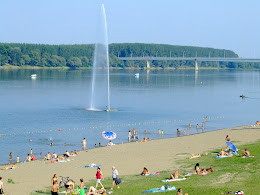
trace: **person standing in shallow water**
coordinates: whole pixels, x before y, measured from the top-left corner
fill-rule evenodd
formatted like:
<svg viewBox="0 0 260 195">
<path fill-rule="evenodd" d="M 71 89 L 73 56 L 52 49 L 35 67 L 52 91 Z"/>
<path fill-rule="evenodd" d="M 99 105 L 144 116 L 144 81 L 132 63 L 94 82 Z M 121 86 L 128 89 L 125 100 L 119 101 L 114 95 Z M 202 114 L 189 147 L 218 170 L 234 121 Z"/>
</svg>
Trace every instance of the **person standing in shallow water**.
<svg viewBox="0 0 260 195">
<path fill-rule="evenodd" d="M 84 150 L 86 147 L 86 140 L 87 139 L 83 138 L 82 143 L 82 149 Z"/>
<path fill-rule="evenodd" d="M 128 135 L 128 139 L 130 143 L 131 137 L 131 131 L 129 129 Z"/>
</svg>

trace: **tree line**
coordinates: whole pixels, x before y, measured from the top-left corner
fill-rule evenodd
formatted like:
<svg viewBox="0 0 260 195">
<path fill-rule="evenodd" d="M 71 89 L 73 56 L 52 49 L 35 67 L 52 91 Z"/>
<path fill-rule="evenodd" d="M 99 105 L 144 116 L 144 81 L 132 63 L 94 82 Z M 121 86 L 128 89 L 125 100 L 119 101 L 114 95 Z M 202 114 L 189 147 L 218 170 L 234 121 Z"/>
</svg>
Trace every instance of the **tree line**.
<svg viewBox="0 0 260 195">
<path fill-rule="evenodd" d="M 93 62 L 94 48 L 93 44 L 63 45 L 30 44 L 20 43 L 0 43 L 0 66 L 7 65 L 22 66 L 26 65 L 30 66 L 49 67 L 64 67 L 66 66 L 71 68 L 84 67 L 92 67 Z M 146 61 L 121 61 L 118 57 L 174 57 L 230 57 L 236 58 L 239 56 L 232 51 L 228 50 L 209 48 L 185 46 L 178 46 L 162 44 L 125 43 L 114 43 L 109 45 L 109 53 L 110 65 L 111 67 L 120 68 L 132 67 L 137 68 L 142 68 L 146 66 Z M 243 63 L 221 62 L 201 62 L 200 66 L 205 67 L 230 68 L 260 68 L 260 63 Z M 178 68 L 183 66 L 188 67 L 194 66 L 194 62 L 188 61 L 152 61 L 151 66 L 154 67 L 167 68 L 169 67 Z"/>
</svg>

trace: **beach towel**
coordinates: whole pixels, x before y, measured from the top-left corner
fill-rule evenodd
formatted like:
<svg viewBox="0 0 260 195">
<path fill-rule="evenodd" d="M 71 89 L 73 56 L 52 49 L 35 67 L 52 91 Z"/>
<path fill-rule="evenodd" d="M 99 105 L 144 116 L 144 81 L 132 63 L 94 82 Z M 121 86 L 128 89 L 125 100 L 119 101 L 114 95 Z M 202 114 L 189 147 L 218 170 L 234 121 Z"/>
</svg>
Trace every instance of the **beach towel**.
<svg viewBox="0 0 260 195">
<path fill-rule="evenodd" d="M 242 156 L 242 158 L 246 158 L 253 157 L 255 156 Z"/>
<path fill-rule="evenodd" d="M 220 158 L 233 157 L 231 156 L 225 155 L 223 156 L 218 156 L 214 157 L 217 159 Z"/>
<path fill-rule="evenodd" d="M 167 189 L 166 190 L 164 186 L 160 187 L 162 188 L 155 188 L 141 192 L 144 193 L 153 193 L 166 192 L 176 190 L 176 186 L 175 188 L 174 186 Z"/>
<path fill-rule="evenodd" d="M 97 165 L 93 163 L 84 167 L 100 167 L 102 165 Z"/>
<path fill-rule="evenodd" d="M 186 178 L 180 178 L 176 179 L 173 179 L 161 180 L 161 182 L 168 182 L 181 181 L 188 179 Z"/>
<path fill-rule="evenodd" d="M 160 173 L 158 172 L 149 174 L 143 175 L 140 176 L 147 176 L 160 175 Z"/>
<path fill-rule="evenodd" d="M 59 192 L 60 193 L 64 193 L 65 195 L 66 191 L 67 190 Z M 87 189 L 89 189 L 85 186 L 84 185 L 84 190 L 83 191 Z M 76 193 L 80 190 L 78 189 L 75 190 L 76 194 L 78 194 Z M 70 190 L 68 190 L 68 193 L 70 193 Z M 72 193 L 73 193 L 73 192 L 72 191 Z M 80 193 L 80 195 L 81 195 L 81 194 Z"/>
</svg>

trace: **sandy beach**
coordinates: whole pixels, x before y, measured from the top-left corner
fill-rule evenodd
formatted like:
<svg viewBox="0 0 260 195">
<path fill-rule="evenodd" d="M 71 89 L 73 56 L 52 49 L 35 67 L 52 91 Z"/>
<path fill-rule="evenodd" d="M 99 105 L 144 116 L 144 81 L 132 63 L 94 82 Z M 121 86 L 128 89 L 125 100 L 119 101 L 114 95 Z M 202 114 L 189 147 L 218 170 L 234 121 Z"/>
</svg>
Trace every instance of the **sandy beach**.
<svg viewBox="0 0 260 195">
<path fill-rule="evenodd" d="M 179 166 L 176 161 L 184 157 L 177 154 L 186 153 L 190 154 L 195 153 L 200 153 L 203 151 L 209 151 L 218 148 L 225 148 L 225 137 L 228 133 L 240 150 L 239 145 L 254 142 L 260 139 L 260 127 L 242 126 L 244 127 L 237 127 L 192 135 L 166 139 L 155 140 L 143 143 L 142 142 L 128 143 L 107 147 L 102 147 L 79 152 L 77 156 L 73 157 L 74 161 L 63 163 L 52 163 L 45 164 L 42 159 L 22 164 L 18 162 L 16 170 L 1 170 L 0 174 L 3 178 L 4 186 L 6 194 L 18 195 L 23 194 L 29 194 L 36 190 L 42 190 L 51 185 L 51 178 L 55 172 L 58 176 L 68 176 L 74 180 L 79 184 L 79 179 L 83 178 L 86 182 L 87 187 L 95 184 L 87 182 L 95 178 L 96 168 L 77 168 L 75 167 L 89 165 L 93 163 L 100 165 L 105 177 L 111 177 L 111 167 L 115 165 L 120 175 L 131 175 L 140 174 L 144 165 L 152 172 L 167 170 L 175 170 Z M 7 181 L 10 177 L 16 184 L 8 184 Z"/>
</svg>

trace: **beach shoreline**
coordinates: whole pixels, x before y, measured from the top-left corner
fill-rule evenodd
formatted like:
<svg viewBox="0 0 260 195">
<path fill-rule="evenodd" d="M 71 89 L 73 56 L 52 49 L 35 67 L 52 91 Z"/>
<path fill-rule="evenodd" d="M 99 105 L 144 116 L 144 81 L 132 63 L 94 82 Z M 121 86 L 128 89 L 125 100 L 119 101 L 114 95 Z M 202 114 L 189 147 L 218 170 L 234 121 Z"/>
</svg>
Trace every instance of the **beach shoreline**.
<svg viewBox="0 0 260 195">
<path fill-rule="evenodd" d="M 227 134 L 231 136 L 231 140 L 236 141 L 235 145 L 240 145 L 255 142 L 260 139 L 260 126 L 255 127 L 247 126 L 240 127 L 237 127 L 195 134 L 187 136 L 176 137 L 156 140 L 145 142 L 135 142 L 119 144 L 114 146 L 100 147 L 89 149 L 87 151 L 79 151 L 77 156 L 73 157 L 76 160 L 64 163 L 44 163 L 43 159 L 38 159 L 38 160 L 26 163 L 17 163 L 17 169 L 1 171 L 0 174 L 3 178 L 6 193 L 14 195 L 24 192 L 24 194 L 29 194 L 36 190 L 44 189 L 50 186 L 50 180 L 55 172 L 58 176 L 69 176 L 76 181 L 78 185 L 78 180 L 83 177 L 88 187 L 90 184 L 87 182 L 94 179 L 96 168 L 84 168 L 84 166 L 94 163 L 103 166 L 101 167 L 105 177 L 110 177 L 111 173 L 111 167 L 116 166 L 119 172 L 119 175 L 134 175 L 139 174 L 144 166 L 149 168 L 152 172 L 169 170 L 173 170 L 179 167 L 181 165 L 175 162 L 181 158 L 178 154 L 185 153 L 189 155 L 193 153 L 202 153 L 202 151 L 209 151 L 225 147 L 225 137 Z M 8 184 L 7 181 L 10 177 L 16 184 Z"/>
</svg>

